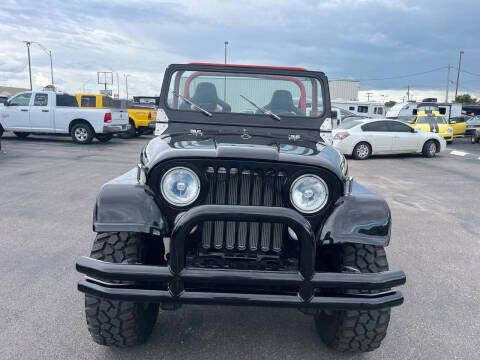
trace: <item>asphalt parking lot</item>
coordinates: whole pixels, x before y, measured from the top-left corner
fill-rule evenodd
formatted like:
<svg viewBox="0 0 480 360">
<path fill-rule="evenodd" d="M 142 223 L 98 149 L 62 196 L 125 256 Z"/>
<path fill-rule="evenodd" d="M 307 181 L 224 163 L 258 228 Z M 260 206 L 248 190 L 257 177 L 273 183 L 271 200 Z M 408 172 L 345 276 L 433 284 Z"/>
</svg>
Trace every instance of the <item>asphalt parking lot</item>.
<svg viewBox="0 0 480 360">
<path fill-rule="evenodd" d="M 90 339 L 84 318 L 83 297 L 76 289 L 76 283 L 81 276 L 74 269 L 75 260 L 80 256 L 89 254 L 94 235 L 91 224 L 95 197 L 102 184 L 130 169 L 137 163 L 140 150 L 149 137 L 127 140 L 115 139 L 106 144 L 95 142 L 88 146 L 74 145 L 68 137 L 31 137 L 20 141 L 7 132 L 2 139 L 2 151 L 0 155 L 0 332 L 0 359 L 339 359 L 477 359 L 480 345 L 480 145 L 471 145 L 468 139 L 458 139 L 447 151 L 430 160 L 417 155 L 377 157 L 366 161 L 349 161 L 350 173 L 355 179 L 385 197 L 391 207 L 393 219 L 392 241 L 387 250 L 391 269 L 403 269 L 407 275 L 407 284 L 402 288 L 405 298 L 404 305 L 393 309 L 388 335 L 381 348 L 372 353 L 360 355 L 344 355 L 331 351 L 324 346 L 315 332 L 313 320 L 297 311 L 261 308 L 186 306 L 176 312 L 160 312 L 152 337 L 144 346 L 124 350 L 112 349 L 97 345 Z"/>
</svg>

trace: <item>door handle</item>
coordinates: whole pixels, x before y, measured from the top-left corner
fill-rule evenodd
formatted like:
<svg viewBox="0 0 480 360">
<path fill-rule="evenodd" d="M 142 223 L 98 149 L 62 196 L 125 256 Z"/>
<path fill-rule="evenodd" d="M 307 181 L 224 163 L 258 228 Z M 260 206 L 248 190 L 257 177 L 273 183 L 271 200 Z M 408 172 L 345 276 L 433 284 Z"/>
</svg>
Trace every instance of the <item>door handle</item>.
<svg viewBox="0 0 480 360">
<path fill-rule="evenodd" d="M 25 112 L 29 112 L 28 111 L 27 109 L 21 109 L 21 111 Z"/>
<path fill-rule="evenodd" d="M 49 110 L 42 110 L 42 112 L 49 112 Z"/>
</svg>

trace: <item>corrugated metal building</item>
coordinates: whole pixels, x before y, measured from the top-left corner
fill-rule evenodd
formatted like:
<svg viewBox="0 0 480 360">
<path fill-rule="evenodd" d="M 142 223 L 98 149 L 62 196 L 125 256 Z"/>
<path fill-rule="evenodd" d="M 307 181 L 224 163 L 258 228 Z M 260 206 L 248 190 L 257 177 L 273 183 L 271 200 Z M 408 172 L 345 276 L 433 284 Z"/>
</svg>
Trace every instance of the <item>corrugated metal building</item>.
<svg viewBox="0 0 480 360">
<path fill-rule="evenodd" d="M 340 99 L 352 101 L 358 101 L 358 97 L 360 84 L 359 81 L 349 80 L 329 80 L 329 84 L 330 96 L 331 99 Z"/>
</svg>

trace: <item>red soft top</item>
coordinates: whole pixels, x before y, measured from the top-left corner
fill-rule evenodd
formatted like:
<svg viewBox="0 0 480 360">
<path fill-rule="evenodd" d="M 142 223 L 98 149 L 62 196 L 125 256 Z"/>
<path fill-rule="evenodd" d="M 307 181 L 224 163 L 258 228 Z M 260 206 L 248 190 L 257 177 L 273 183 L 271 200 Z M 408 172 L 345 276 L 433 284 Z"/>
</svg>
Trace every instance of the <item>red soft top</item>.
<svg viewBox="0 0 480 360">
<path fill-rule="evenodd" d="M 272 66 L 252 65 L 231 64 L 210 63 L 192 62 L 191 61 L 190 65 L 196 65 L 217 66 L 238 67 L 250 67 L 254 68 L 275 69 L 290 70 L 301 71 L 307 71 L 307 69 L 299 67 L 290 67 Z"/>
</svg>

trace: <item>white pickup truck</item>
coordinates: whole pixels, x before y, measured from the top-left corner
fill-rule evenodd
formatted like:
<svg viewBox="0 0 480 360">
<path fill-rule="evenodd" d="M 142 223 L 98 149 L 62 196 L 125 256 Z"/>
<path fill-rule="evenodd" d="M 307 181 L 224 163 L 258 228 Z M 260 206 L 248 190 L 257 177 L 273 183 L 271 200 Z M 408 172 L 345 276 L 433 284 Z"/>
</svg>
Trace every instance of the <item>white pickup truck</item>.
<svg viewBox="0 0 480 360">
<path fill-rule="evenodd" d="M 112 138 L 114 133 L 126 132 L 130 128 L 127 109 L 87 109 L 79 108 L 76 97 L 65 93 L 48 92 L 36 92 L 28 91 L 20 93 L 9 99 L 4 104 L 0 104 L 0 138 L 4 131 L 12 131 L 20 138 L 24 138 L 30 134 L 70 134 L 74 142 L 81 144 L 89 144 L 95 136 L 99 141 L 104 142 L 108 141 Z"/>
</svg>

